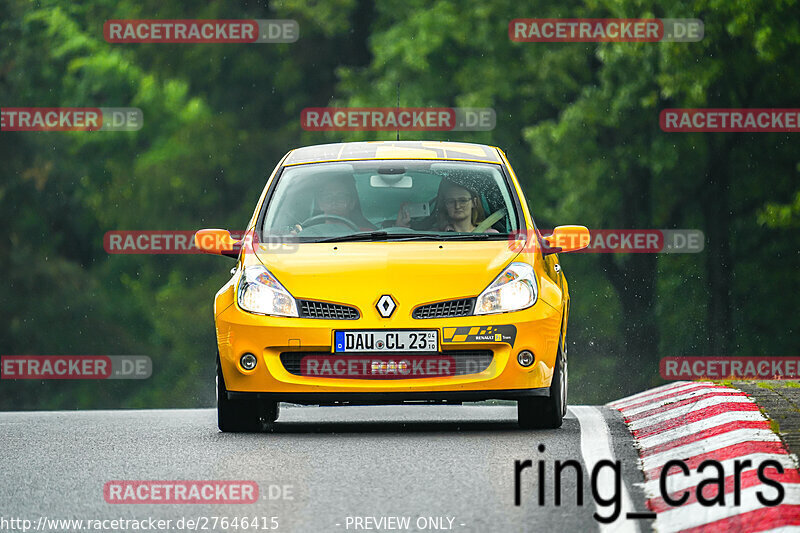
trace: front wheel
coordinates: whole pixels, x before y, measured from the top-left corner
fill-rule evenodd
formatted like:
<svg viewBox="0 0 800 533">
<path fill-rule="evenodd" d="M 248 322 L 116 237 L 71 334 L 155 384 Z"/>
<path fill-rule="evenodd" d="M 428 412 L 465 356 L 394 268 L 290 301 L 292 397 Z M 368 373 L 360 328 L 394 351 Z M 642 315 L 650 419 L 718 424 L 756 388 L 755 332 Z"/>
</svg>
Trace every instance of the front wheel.
<svg viewBox="0 0 800 533">
<path fill-rule="evenodd" d="M 561 427 L 567 408 L 567 370 L 566 359 L 562 354 L 561 346 L 559 346 L 554 372 L 549 392 L 549 397 L 540 397 L 522 398 L 518 400 L 518 421 L 521 429 L 555 429 Z"/>
<path fill-rule="evenodd" d="M 223 432 L 259 432 L 268 431 L 279 415 L 279 403 L 260 399 L 231 400 L 227 396 L 227 391 L 218 356 L 217 361 L 217 397 L 218 429 Z"/>
</svg>

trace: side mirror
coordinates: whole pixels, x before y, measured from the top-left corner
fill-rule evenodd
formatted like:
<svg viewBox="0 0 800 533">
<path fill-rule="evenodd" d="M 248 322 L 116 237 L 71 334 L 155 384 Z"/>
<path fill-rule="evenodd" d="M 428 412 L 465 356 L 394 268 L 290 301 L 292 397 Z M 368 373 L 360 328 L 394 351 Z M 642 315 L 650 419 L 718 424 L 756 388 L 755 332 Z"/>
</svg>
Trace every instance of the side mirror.
<svg viewBox="0 0 800 533">
<path fill-rule="evenodd" d="M 543 237 L 545 243 L 548 248 L 543 252 L 545 254 L 576 251 L 587 247 L 590 242 L 590 235 L 589 231 L 585 226 L 573 225 L 557 226 L 551 235 Z"/>
<path fill-rule="evenodd" d="M 196 232 L 194 238 L 195 246 L 201 251 L 206 253 L 229 256 L 230 257 L 238 257 L 239 253 L 238 245 L 240 245 L 241 241 L 234 239 L 228 230 L 220 229 L 203 229 Z"/>
</svg>

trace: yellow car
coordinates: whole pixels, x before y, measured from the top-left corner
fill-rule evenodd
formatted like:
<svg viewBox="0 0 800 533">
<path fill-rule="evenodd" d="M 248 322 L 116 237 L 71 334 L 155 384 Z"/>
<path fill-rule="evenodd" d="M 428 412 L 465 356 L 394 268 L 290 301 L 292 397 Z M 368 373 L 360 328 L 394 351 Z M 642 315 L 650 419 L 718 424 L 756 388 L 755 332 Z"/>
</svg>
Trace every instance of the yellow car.
<svg viewBox="0 0 800 533">
<path fill-rule="evenodd" d="M 194 242 L 201 251 L 237 257 L 233 277 L 215 294 L 214 313 L 218 350 L 218 424 L 221 431 L 263 431 L 278 418 L 279 402 L 315 405 L 442 403 L 498 399 L 517 400 L 519 425 L 524 428 L 559 428 L 567 406 L 567 346 L 565 340 L 570 303 L 567 283 L 555 253 L 584 248 L 589 241 L 586 227 L 563 225 L 544 238 L 536 228 L 517 179 L 504 153 L 496 147 L 465 143 L 397 141 L 330 144 L 294 149 L 284 156 L 268 180 L 242 239 L 236 241 L 226 229 L 198 230 Z"/>
</svg>

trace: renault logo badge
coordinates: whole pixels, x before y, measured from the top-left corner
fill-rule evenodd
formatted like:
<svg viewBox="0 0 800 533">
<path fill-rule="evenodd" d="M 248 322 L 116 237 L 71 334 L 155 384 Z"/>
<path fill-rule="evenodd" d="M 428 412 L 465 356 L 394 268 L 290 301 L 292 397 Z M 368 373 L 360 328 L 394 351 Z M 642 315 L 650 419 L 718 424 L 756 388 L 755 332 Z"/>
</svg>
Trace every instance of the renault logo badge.
<svg viewBox="0 0 800 533">
<path fill-rule="evenodd" d="M 376 308 L 381 317 L 386 318 L 390 318 L 396 308 L 396 303 L 390 295 L 382 295 L 376 304 Z"/>
</svg>

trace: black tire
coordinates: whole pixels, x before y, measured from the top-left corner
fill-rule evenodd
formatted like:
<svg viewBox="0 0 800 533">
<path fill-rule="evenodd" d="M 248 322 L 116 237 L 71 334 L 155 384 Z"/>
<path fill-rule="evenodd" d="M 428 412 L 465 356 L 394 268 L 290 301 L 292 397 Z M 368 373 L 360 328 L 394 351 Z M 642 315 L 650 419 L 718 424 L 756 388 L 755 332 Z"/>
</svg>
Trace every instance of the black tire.
<svg viewBox="0 0 800 533">
<path fill-rule="evenodd" d="M 519 426 L 523 429 L 555 429 L 561 427 L 567 408 L 567 370 L 566 359 L 563 355 L 561 346 L 559 346 L 553 378 L 551 384 L 549 397 L 538 397 L 522 398 L 518 400 L 518 418 Z"/>
<path fill-rule="evenodd" d="M 223 432 L 261 432 L 270 430 L 279 415 L 279 403 L 258 399 L 232 400 L 227 397 L 227 392 L 218 355 L 217 362 L 217 397 L 218 429 Z"/>
</svg>

